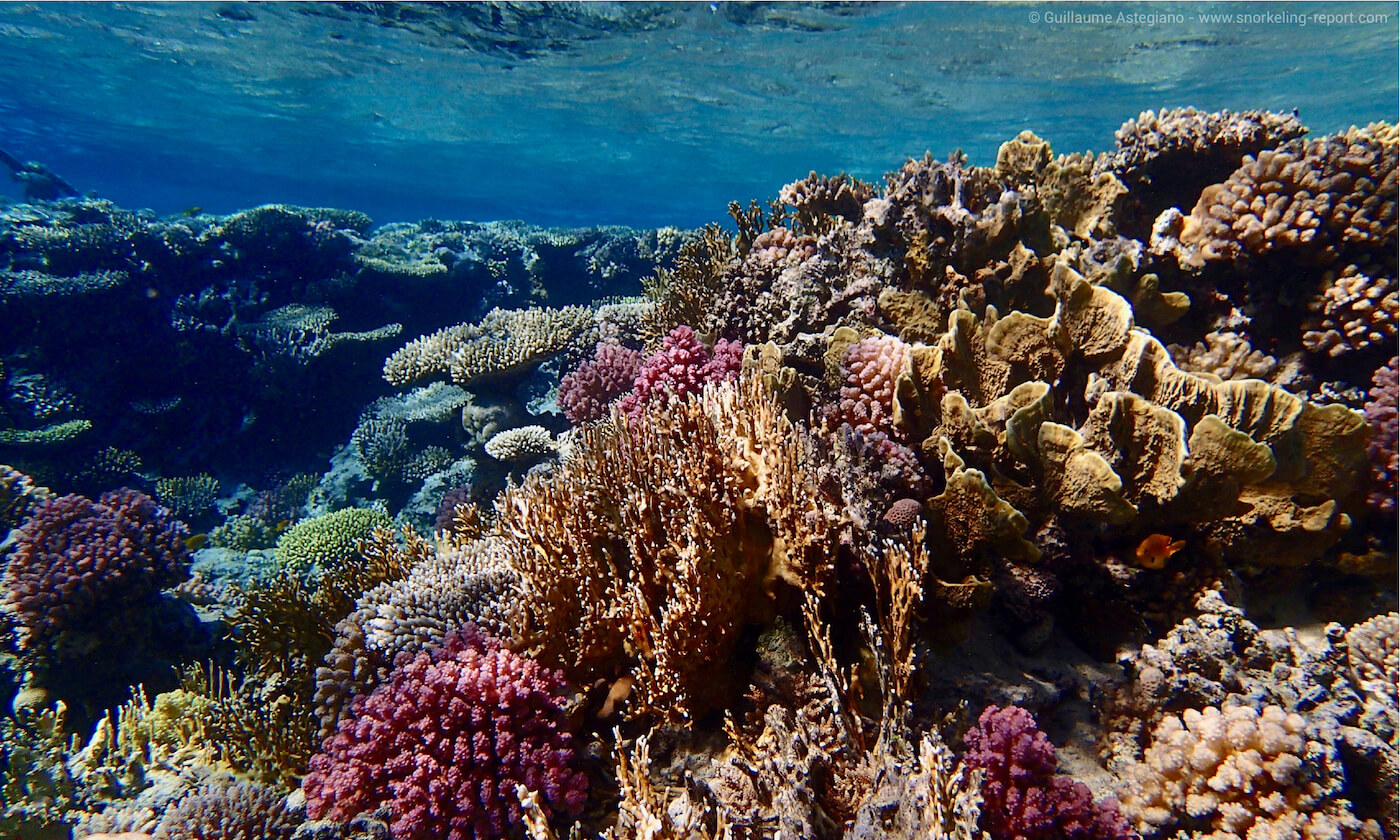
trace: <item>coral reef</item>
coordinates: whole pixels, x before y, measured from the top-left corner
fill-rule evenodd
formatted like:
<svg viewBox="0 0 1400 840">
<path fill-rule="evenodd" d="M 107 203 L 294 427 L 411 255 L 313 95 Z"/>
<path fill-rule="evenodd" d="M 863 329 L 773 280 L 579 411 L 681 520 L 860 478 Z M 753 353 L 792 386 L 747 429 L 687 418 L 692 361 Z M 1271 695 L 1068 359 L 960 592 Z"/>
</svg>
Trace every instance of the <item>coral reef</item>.
<svg viewBox="0 0 1400 840">
<path fill-rule="evenodd" d="M 1396 128 L 1382 123 L 1311 138 L 1295 113 L 1149 111 L 1124 124 L 1106 153 L 1059 154 L 1030 130 L 1011 138 L 985 166 L 962 156 L 913 158 L 879 182 L 813 173 L 699 231 L 541 230 L 518 223 L 425 222 L 375 226 L 359 213 L 279 205 L 162 219 L 87 197 L 0 206 L 0 441 L 0 525 L 6 529 L 0 652 L 0 832 L 6 836 L 439 837 L 777 838 L 1395 838 L 1400 786 L 1396 592 Z M 384 359 L 383 341 L 418 335 Z"/>
<path fill-rule="evenodd" d="M 548 809 L 572 815 L 581 811 L 587 794 L 587 779 L 575 768 L 572 741 L 563 727 L 561 680 L 538 664 L 509 652 L 468 624 L 448 639 L 435 654 L 422 653 L 397 667 L 386 684 L 352 704 L 351 716 L 312 759 L 304 785 L 309 816 L 347 819 L 389 803 L 394 835 L 409 840 L 466 840 L 506 836 L 507 827 L 522 820 L 516 784 L 541 795 Z"/>
</svg>

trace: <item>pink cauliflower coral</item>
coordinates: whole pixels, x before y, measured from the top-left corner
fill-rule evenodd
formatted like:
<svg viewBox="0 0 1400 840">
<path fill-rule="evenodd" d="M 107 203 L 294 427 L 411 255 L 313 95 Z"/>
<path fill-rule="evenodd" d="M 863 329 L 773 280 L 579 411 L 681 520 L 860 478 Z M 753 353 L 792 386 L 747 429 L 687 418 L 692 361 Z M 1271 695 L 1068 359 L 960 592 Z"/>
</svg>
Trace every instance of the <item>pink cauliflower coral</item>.
<svg viewBox="0 0 1400 840">
<path fill-rule="evenodd" d="M 633 392 L 622 399 L 620 406 L 631 421 L 639 418 L 647 404 L 654 399 L 665 399 L 670 395 L 681 397 L 700 393 L 706 383 L 737 380 L 742 361 L 743 345 L 738 342 L 721 339 L 710 352 L 688 326 L 678 326 L 665 338 L 661 349 L 644 363 L 633 384 Z"/>
<path fill-rule="evenodd" d="M 1373 386 L 1369 391 L 1369 398 L 1364 407 L 1364 414 L 1373 431 L 1369 446 L 1369 454 L 1375 481 L 1369 499 L 1371 506 L 1384 513 L 1394 513 L 1397 508 L 1397 476 L 1400 472 L 1400 452 L 1396 449 L 1400 436 L 1400 411 L 1396 408 L 1400 393 L 1400 357 L 1392 357 L 1389 363 L 1376 371 L 1372 380 Z"/>
<path fill-rule="evenodd" d="M 562 378 L 559 388 L 559 403 L 566 417 L 576 426 L 606 416 L 609 404 L 630 389 L 642 367 L 643 358 L 640 352 L 623 346 L 614 341 L 605 341 L 597 344 L 593 357 Z"/>
<path fill-rule="evenodd" d="M 312 759 L 303 787 L 311 817 L 344 820 L 389 804 L 396 840 L 467 840 L 503 837 L 522 818 L 515 785 L 537 792 L 552 812 L 577 816 L 587 799 L 587 778 L 575 768 L 572 740 L 564 725 L 562 676 L 506 649 L 469 624 L 432 654 L 424 652 L 398 666 L 385 684 L 354 701 L 350 714 Z"/>
<path fill-rule="evenodd" d="M 968 732 L 965 739 L 969 750 L 964 759 L 965 767 L 983 770 L 981 826 L 995 840 L 1130 840 L 1137 837 L 1113 798 L 1095 802 L 1086 784 L 1056 774 L 1057 760 L 1055 749 L 1029 712 L 1016 706 L 1001 708 L 989 705 L 980 716 L 977 727 Z"/>
<path fill-rule="evenodd" d="M 34 647 L 70 629 L 84 627 L 93 620 L 124 609 L 141 608 L 149 597 L 186 579 L 189 550 L 183 541 L 188 529 L 148 496 L 134 489 L 105 492 L 97 501 L 77 493 L 49 499 L 36 505 L 30 518 L 14 532 L 13 547 L 2 577 L 4 605 L 17 616 L 26 634 L 25 646 Z"/>
<path fill-rule="evenodd" d="M 911 347 L 896 337 L 886 335 L 866 338 L 852 344 L 843 352 L 841 363 L 844 376 L 839 402 L 828 411 L 828 420 L 834 427 L 844 421 L 863 434 L 881 432 L 896 440 L 903 437 L 894 422 L 894 396 L 896 380 L 909 367 Z"/>
</svg>

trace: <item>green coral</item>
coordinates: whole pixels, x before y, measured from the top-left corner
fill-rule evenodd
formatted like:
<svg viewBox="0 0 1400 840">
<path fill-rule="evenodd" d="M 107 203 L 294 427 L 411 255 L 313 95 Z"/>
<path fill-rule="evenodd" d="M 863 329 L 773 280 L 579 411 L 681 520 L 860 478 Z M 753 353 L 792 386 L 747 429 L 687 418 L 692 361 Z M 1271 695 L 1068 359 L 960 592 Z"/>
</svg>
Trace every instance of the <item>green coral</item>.
<svg viewBox="0 0 1400 840">
<path fill-rule="evenodd" d="M 349 508 L 301 522 L 291 528 L 278 540 L 275 551 L 276 560 L 280 566 L 298 571 L 305 571 L 314 567 L 321 568 L 352 557 L 358 552 L 359 542 L 367 538 L 376 527 L 391 527 L 392 521 L 386 513 L 378 509 Z"/>
<path fill-rule="evenodd" d="M 206 512 L 214 506 L 219 494 L 219 483 L 212 475 L 203 473 L 192 476 L 178 476 L 158 479 L 155 483 L 156 498 L 178 516 L 196 516 Z"/>
<path fill-rule="evenodd" d="M 242 552 L 272 547 L 277 541 L 277 530 L 259 517 L 250 515 L 239 514 L 228 517 L 225 522 L 211 529 L 208 534 L 209 546 L 230 549 Z"/>
<path fill-rule="evenodd" d="M 0 429 L 0 445 L 24 447 L 31 446 L 48 446 L 62 444 L 70 441 L 92 428 L 91 421 L 79 419 L 53 424 L 36 429 Z"/>
</svg>

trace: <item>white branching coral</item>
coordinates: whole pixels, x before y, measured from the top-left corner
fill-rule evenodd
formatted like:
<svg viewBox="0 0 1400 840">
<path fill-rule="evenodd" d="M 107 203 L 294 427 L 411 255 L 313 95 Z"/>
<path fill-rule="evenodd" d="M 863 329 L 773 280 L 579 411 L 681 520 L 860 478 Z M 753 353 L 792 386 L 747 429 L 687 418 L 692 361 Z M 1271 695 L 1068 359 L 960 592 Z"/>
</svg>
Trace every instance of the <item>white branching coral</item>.
<svg viewBox="0 0 1400 840">
<path fill-rule="evenodd" d="M 1334 840 L 1363 836 L 1366 827 L 1352 815 L 1349 802 L 1331 796 L 1326 786 L 1316 777 L 1314 764 L 1325 746 L 1306 737 L 1304 717 L 1270 705 L 1261 712 L 1251 706 L 1227 705 L 1223 708 L 1188 709 L 1179 716 L 1168 716 L 1158 726 L 1140 764 L 1130 766 L 1120 803 L 1145 838 L 1168 836 L 1176 828 L 1199 830 L 1193 836 L 1217 840 Z"/>
</svg>

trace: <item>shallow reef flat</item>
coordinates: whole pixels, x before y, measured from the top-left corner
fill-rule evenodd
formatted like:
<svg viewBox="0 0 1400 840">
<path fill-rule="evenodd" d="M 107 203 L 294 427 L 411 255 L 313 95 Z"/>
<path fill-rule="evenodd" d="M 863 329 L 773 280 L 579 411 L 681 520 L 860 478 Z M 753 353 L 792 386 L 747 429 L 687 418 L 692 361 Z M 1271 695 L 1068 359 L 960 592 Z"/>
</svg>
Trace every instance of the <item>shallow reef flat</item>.
<svg viewBox="0 0 1400 840">
<path fill-rule="evenodd" d="M 0 560 L 0 837 L 465 840 L 469 838 L 886 838 L 1308 840 L 1398 837 L 1400 615 L 1397 610 L 1397 132 L 1384 122 L 1315 137 L 1292 114 L 1181 109 L 1129 119 L 1107 153 L 1059 155 L 1031 131 L 1008 140 L 991 167 L 914 157 L 880 183 L 813 173 L 701 230 L 561 229 L 432 220 L 379 225 L 357 212 L 270 205 L 230 215 L 159 218 L 89 197 L 0 204 Z"/>
</svg>

